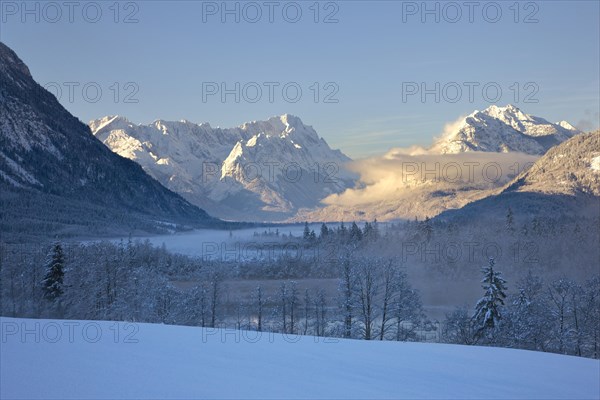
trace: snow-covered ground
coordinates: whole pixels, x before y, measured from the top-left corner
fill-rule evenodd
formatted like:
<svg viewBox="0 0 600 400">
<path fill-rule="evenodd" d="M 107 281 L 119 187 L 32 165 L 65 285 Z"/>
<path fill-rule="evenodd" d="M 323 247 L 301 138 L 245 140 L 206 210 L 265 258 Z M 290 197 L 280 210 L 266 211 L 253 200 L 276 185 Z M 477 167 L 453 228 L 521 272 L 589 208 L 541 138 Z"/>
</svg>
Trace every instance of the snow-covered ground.
<svg viewBox="0 0 600 400">
<path fill-rule="evenodd" d="M 505 349 L 434 344 L 344 340 L 285 336 L 276 334 L 158 325 L 105 322 L 15 319 L 1 317 L 0 366 L 0 399 L 137 398 L 296 398 L 497 398 L 546 399 L 561 398 L 600 398 L 600 361 L 560 355 Z"/>
</svg>

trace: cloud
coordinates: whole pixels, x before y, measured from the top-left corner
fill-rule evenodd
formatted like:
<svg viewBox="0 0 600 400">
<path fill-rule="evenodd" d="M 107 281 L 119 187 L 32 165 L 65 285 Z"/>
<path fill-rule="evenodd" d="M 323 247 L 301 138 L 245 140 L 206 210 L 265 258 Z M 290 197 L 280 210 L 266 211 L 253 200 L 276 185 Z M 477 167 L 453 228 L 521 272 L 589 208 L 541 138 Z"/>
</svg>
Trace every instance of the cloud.
<svg viewBox="0 0 600 400">
<path fill-rule="evenodd" d="M 332 195 L 323 200 L 324 204 L 349 207 L 406 198 L 423 191 L 455 191 L 476 189 L 481 190 L 493 189 L 504 185 L 519 173 L 531 166 L 539 157 L 520 153 L 503 153 L 471 152 L 456 154 L 433 154 L 423 147 L 413 146 L 409 148 L 393 148 L 384 155 L 356 161 L 350 164 L 349 168 L 360 175 L 360 182 L 356 188 L 348 189 L 342 193 Z"/>
<path fill-rule="evenodd" d="M 466 121 L 467 115 L 463 115 L 454 121 L 445 124 L 441 134 L 438 137 L 434 138 L 434 143 L 456 133 L 465 125 Z"/>
<path fill-rule="evenodd" d="M 351 162 L 347 167 L 360 176 L 358 185 L 339 194 L 330 195 L 321 202 L 327 205 L 335 205 L 349 207 L 407 199 L 417 199 L 416 195 L 424 193 L 458 192 L 472 190 L 488 190 L 501 187 L 517 175 L 531 166 L 539 157 L 515 152 L 504 153 L 482 152 L 468 152 L 456 154 L 441 154 L 435 143 L 445 143 L 448 137 L 455 134 L 464 126 L 467 116 L 463 116 L 446 124 L 441 132 L 433 141 L 433 145 L 429 148 L 418 146 L 392 148 L 385 154 Z"/>
</svg>

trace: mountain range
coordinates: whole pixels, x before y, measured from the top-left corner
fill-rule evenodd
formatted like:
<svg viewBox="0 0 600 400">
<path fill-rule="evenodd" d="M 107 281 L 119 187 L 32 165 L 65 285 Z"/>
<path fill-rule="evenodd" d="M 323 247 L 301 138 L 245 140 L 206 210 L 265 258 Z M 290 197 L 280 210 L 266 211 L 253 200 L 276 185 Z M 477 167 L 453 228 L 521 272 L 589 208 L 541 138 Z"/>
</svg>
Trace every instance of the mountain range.
<svg viewBox="0 0 600 400">
<path fill-rule="evenodd" d="M 54 96 L 35 82 L 28 68 L 10 48 L 0 42 L 0 201 L 1 205 L 0 226 L 4 240 L 18 240 L 40 235 L 82 235 L 161 231 L 176 224 L 191 226 L 212 226 L 220 223 L 205 212 L 164 187 L 159 182 L 147 175 L 137 163 L 113 153 L 92 135 L 89 128 L 63 108 Z"/>
<path fill-rule="evenodd" d="M 551 123 L 542 118 L 526 114 L 514 106 L 492 106 L 482 111 L 476 111 L 454 123 L 428 148 L 392 149 L 383 156 L 354 161 L 338 150 L 333 150 L 315 130 L 293 115 L 287 114 L 226 129 L 212 127 L 207 123 L 156 121 L 148 125 L 137 125 L 120 116 L 105 117 L 90 122 L 87 126 L 66 111 L 52 95 L 35 82 L 28 68 L 11 49 L 0 43 L 0 222 L 3 236 L 24 237 L 43 235 L 93 235 L 161 231 L 184 228 L 225 226 L 226 222 L 210 217 L 209 213 L 226 220 L 255 221 L 292 221 L 387 220 L 453 214 L 450 210 L 459 209 L 467 215 L 478 207 L 508 198 L 524 199 L 534 193 L 554 199 L 589 199 L 583 202 L 592 206 L 599 195 L 598 180 L 600 161 L 598 154 L 598 133 L 583 134 L 567 122 Z M 479 166 L 475 173 L 484 172 L 486 164 L 496 164 L 504 170 L 494 179 L 440 179 L 439 169 L 454 164 L 473 163 L 474 159 Z M 416 165 L 418 173 L 408 173 L 404 167 L 408 164 Z M 437 176 L 432 179 L 428 174 L 433 166 Z M 521 168 L 511 169 L 516 160 Z"/>
<path fill-rule="evenodd" d="M 458 209 L 472 202 L 494 195 L 519 174 L 529 169 L 538 158 L 554 146 L 581 133 L 566 121 L 551 123 L 542 118 L 526 114 L 512 104 L 502 107 L 493 105 L 482 111 L 476 111 L 448 126 L 444 134 L 437 138 L 429 148 L 392 149 L 383 156 L 355 162 L 352 166 L 361 176 L 362 185 L 325 199 L 322 207 L 301 210 L 293 220 L 331 221 L 346 220 L 387 220 L 434 216 L 447 210 Z M 411 164 L 419 173 L 402 173 Z M 456 169 L 461 178 L 455 180 Z"/>
<path fill-rule="evenodd" d="M 262 121 L 254 121 L 229 129 L 213 128 L 207 123 L 197 124 L 186 121 L 156 121 L 148 125 L 137 125 L 120 116 L 110 116 L 91 121 L 89 125 L 94 135 L 113 151 L 140 164 L 144 170 L 168 188 L 214 215 L 224 219 L 282 221 L 361 219 L 388 219 L 432 215 L 484 197 L 514 176 L 505 176 L 493 185 L 435 183 L 410 180 L 411 192 L 373 201 L 369 204 L 341 204 L 337 201 L 347 193 L 369 185 L 359 180 L 360 168 L 353 170 L 350 158 L 337 150 L 332 150 L 313 128 L 304 124 L 298 117 L 285 114 Z M 512 104 L 505 107 L 492 106 L 482 111 L 476 111 L 456 123 L 427 149 L 414 149 L 408 153 L 394 148 L 383 158 L 391 159 L 419 155 L 447 155 L 477 152 L 486 153 L 515 153 L 536 156 L 528 158 L 530 162 L 553 146 L 581 132 L 565 121 L 551 123 L 542 118 L 526 114 Z M 322 201 L 331 205 L 323 206 Z"/>
<path fill-rule="evenodd" d="M 158 120 L 148 125 L 135 125 L 123 117 L 111 116 L 91 121 L 89 125 L 94 135 L 115 153 L 135 161 L 147 172 L 164 185 L 211 214 L 224 219 L 277 221 L 293 216 L 299 208 L 308 208 L 318 206 L 320 200 L 333 193 L 337 193 L 354 185 L 356 177 L 343 167 L 351 160 L 338 150 L 332 150 L 313 128 L 304 124 L 298 117 L 286 114 L 263 121 L 249 122 L 234 128 L 224 129 L 211 127 L 208 123 L 196 124 L 186 121 L 168 121 Z"/>
</svg>

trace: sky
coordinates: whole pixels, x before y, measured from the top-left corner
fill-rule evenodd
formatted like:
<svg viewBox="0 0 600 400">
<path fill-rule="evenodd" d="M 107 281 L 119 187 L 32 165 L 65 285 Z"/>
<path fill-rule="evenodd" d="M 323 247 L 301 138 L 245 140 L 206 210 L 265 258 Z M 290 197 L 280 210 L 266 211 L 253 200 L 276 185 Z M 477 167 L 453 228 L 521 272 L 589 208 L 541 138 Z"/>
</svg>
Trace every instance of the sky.
<svg viewBox="0 0 600 400">
<path fill-rule="evenodd" d="M 0 40 L 13 49 L 28 65 L 36 81 L 53 92 L 70 112 L 85 122 L 107 115 L 121 115 L 136 123 L 149 123 L 157 119 L 208 122 L 213 126 L 229 127 L 286 113 L 297 115 L 308 125 L 312 125 L 329 144 L 356 159 L 383 153 L 389 148 L 428 144 L 443 131 L 444 124 L 493 104 L 514 104 L 525 112 L 553 121 L 566 120 L 586 131 L 598 127 L 600 103 L 600 1 L 400 2 L 390 1 L 286 2 L 272 1 L 242 2 L 164 1 L 26 2 L 1 0 L 0 5 Z"/>
</svg>

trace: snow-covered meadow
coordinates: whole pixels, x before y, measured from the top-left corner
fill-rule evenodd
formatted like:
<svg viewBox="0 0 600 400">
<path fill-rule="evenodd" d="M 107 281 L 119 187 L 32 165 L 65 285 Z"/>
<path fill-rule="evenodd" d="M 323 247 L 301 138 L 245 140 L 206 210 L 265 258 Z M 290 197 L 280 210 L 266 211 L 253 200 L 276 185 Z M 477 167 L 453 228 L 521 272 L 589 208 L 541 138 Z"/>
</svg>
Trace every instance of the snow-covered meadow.
<svg viewBox="0 0 600 400">
<path fill-rule="evenodd" d="M 348 340 L 202 328 L 101 321 L 42 320 L 1 318 L 0 397 L 4 399 L 179 398 L 251 398 L 258 399 L 281 398 L 371 398 L 444 398 L 596 399 L 600 397 L 600 361 L 554 354 L 497 348 L 435 344 Z"/>
</svg>

